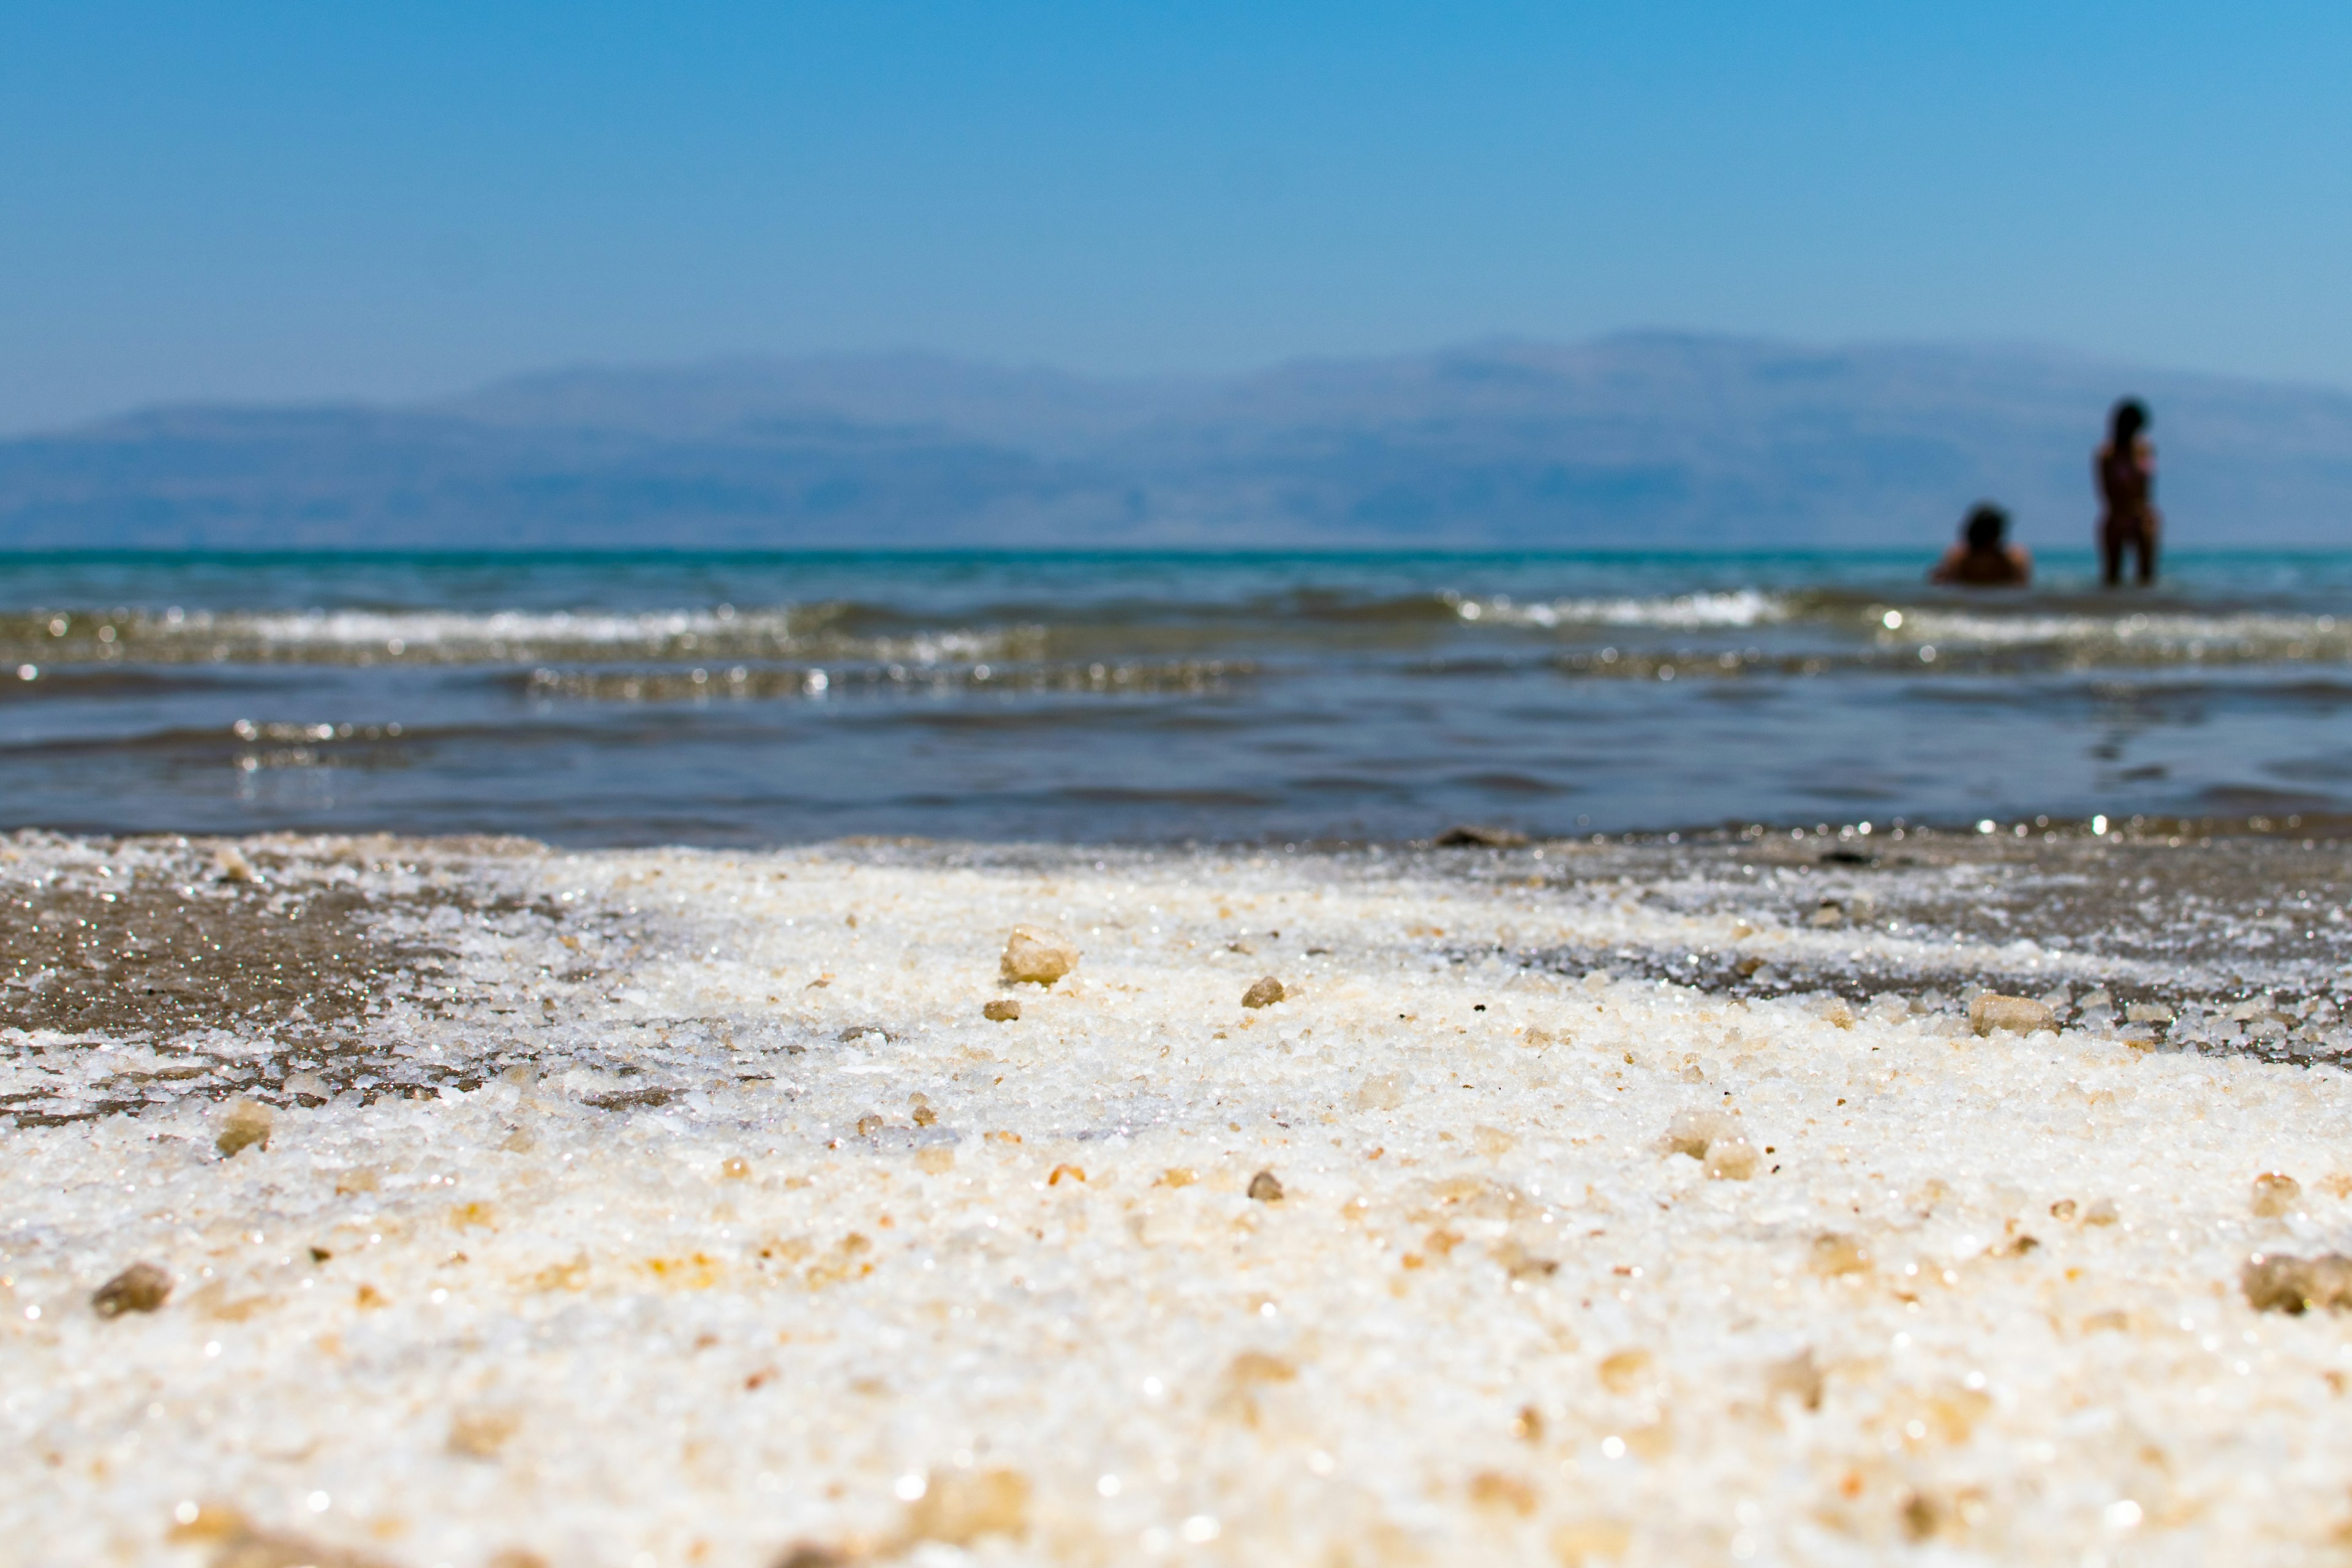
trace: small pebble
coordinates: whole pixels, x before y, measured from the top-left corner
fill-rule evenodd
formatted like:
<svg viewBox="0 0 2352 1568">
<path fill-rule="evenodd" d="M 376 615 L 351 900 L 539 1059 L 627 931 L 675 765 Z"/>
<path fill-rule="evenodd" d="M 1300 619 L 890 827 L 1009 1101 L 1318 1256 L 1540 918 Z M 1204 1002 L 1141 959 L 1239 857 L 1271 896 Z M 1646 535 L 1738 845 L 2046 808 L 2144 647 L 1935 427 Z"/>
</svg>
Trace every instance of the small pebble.
<svg viewBox="0 0 2352 1568">
<path fill-rule="evenodd" d="M 770 1568 L 845 1568 L 852 1560 L 845 1552 L 830 1546 L 815 1542 L 801 1542 L 787 1547 L 772 1560 Z"/>
<path fill-rule="evenodd" d="M 992 1534 L 1018 1538 L 1027 1531 L 1032 1487 L 1026 1477 L 1017 1470 L 1003 1468 L 935 1470 L 927 1478 L 923 1492 L 909 1507 L 907 1533 L 913 1539 L 964 1548 Z"/>
<path fill-rule="evenodd" d="M 215 1144 L 223 1157 L 231 1157 L 248 1146 L 257 1145 L 267 1148 L 275 1118 L 268 1106 L 241 1098 L 230 1100 L 224 1112 L 221 1129 Z"/>
<path fill-rule="evenodd" d="M 1664 1152 L 1684 1154 L 1704 1161 L 1711 1144 L 1717 1140 L 1738 1137 L 1739 1130 L 1736 1120 L 1722 1111 L 1708 1110 L 1687 1110 L 1676 1113 L 1670 1121 L 1662 1139 Z"/>
<path fill-rule="evenodd" d="M 1768 1364 L 1765 1370 L 1765 1383 L 1768 1397 L 1788 1394 L 1809 1410 L 1819 1410 L 1824 1388 L 1823 1375 L 1814 1360 L 1811 1349 L 1808 1347 L 1789 1358 Z"/>
<path fill-rule="evenodd" d="M 1250 1008 L 1262 1008 L 1283 1001 L 1286 994 L 1283 984 L 1277 978 L 1268 975 L 1260 978 L 1247 988 L 1242 998 L 1242 1005 Z"/>
<path fill-rule="evenodd" d="M 1865 1273 L 1871 1268 L 1871 1256 L 1865 1244 L 1858 1237 L 1843 1232 L 1822 1232 L 1814 1237 L 1809 1247 L 1809 1266 L 1816 1273 L 1830 1277 Z"/>
<path fill-rule="evenodd" d="M 1481 1154 L 1489 1158 L 1496 1158 L 1515 1148 L 1517 1141 L 1510 1134 L 1496 1127 L 1481 1124 L 1473 1127 L 1471 1137 L 1473 1147 Z"/>
<path fill-rule="evenodd" d="M 990 1000 L 984 1004 L 982 1010 L 983 1019 L 998 1023 L 1016 1021 L 1022 1016 L 1021 1004 L 1016 1000 L 1007 998 Z"/>
<path fill-rule="evenodd" d="M 173 1289 L 172 1276 L 160 1267 L 144 1261 L 131 1264 L 98 1289 L 91 1298 L 92 1306 L 100 1316 L 111 1319 L 127 1311 L 153 1312 L 166 1301 Z"/>
<path fill-rule="evenodd" d="M 1080 957 L 1077 948 L 1066 939 L 1048 930 L 1021 924 L 1013 928 L 1000 960 L 1001 979 L 1007 984 L 1034 984 L 1048 987 L 1076 968 Z"/>
<path fill-rule="evenodd" d="M 2298 1182 L 2291 1176 L 2281 1173 L 2268 1173 L 2257 1176 L 2252 1184 L 2251 1209 L 2255 1215 L 2262 1217 L 2280 1217 L 2291 1213 L 2301 1201 L 2302 1190 Z"/>
<path fill-rule="evenodd" d="M 1631 1394 L 1645 1382 L 1652 1367 L 1654 1359 L 1648 1351 L 1637 1347 L 1615 1352 L 1603 1358 L 1598 1364 L 1597 1371 L 1600 1381 L 1612 1393 Z"/>
<path fill-rule="evenodd" d="M 1280 1182 L 1270 1170 L 1262 1170 L 1254 1175 L 1248 1185 L 1247 1197 L 1261 1202 L 1278 1202 L 1284 1198 L 1284 1189 Z"/>
<path fill-rule="evenodd" d="M 1706 1174 L 1709 1180 L 1748 1181 L 1756 1173 L 1760 1162 L 1758 1149 L 1742 1135 L 1717 1139 L 1709 1142 L 1703 1162 Z"/>
<path fill-rule="evenodd" d="M 2352 1308 L 2352 1259 L 2334 1253 L 2308 1258 L 2256 1253 L 2241 1272 L 2241 1285 L 2248 1303 L 2257 1310 L 2274 1310 L 2294 1315 L 2315 1306 L 2334 1309 Z"/>
<path fill-rule="evenodd" d="M 2055 1031 L 2057 1025 L 2054 1012 L 2048 1005 L 2034 999 L 1984 992 L 1969 1002 L 1969 1017 L 1971 1029 L 1977 1036 L 1989 1036 L 1999 1031 L 2024 1035 L 2044 1030 Z"/>
<path fill-rule="evenodd" d="M 1509 848 L 1522 847 L 1529 842 L 1528 836 L 1516 830 L 1493 825 L 1461 824 L 1450 827 L 1437 835 L 1432 842 L 1439 847 L 1472 847 Z"/>
</svg>

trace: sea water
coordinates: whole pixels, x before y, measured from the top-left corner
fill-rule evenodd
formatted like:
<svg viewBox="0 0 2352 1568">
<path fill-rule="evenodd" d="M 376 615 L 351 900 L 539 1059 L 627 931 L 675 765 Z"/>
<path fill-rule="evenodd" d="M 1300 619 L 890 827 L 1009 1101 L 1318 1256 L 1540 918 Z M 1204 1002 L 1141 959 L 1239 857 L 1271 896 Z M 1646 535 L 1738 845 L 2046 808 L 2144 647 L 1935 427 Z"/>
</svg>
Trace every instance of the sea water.
<svg viewBox="0 0 2352 1568">
<path fill-rule="evenodd" d="M 1469 820 L 1547 835 L 1717 826 L 2148 816 L 2314 823 L 2352 808 L 2352 750 L 2330 723 L 2352 700 L 2352 554 L 2179 554 L 2155 590 L 2100 591 L 2087 556 L 2050 555 L 2032 591 L 1967 593 L 1925 586 L 1918 554 L 1301 554 L 16 555 L 0 559 L 0 825 L 78 830 L 514 832 L 572 845 L 798 843 L 858 835 L 1094 842 L 1400 841 Z"/>
</svg>

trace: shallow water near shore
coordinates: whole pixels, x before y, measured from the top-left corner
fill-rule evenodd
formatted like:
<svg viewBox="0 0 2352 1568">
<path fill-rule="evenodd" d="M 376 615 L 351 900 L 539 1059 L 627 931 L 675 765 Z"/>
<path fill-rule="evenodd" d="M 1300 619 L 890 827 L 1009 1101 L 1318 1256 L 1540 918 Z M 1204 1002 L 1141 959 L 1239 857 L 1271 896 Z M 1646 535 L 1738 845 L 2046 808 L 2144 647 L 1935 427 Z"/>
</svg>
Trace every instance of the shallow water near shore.
<svg viewBox="0 0 2352 1568">
<path fill-rule="evenodd" d="M 515 832 L 565 844 L 774 844 L 877 833 L 1012 842 L 1412 840 L 1455 821 L 1496 822 L 1539 834 L 1798 824 L 2151 816 L 2240 823 L 2352 814 L 2352 763 L 2332 724 L 2352 703 L 2352 554 L 2179 554 L 2155 592 L 2099 593 L 2086 557 L 2053 553 L 2031 594 L 1932 591 L 1909 554 L 1740 555 L 16 556 L 0 560 L 0 825 L 84 831 Z"/>
</svg>

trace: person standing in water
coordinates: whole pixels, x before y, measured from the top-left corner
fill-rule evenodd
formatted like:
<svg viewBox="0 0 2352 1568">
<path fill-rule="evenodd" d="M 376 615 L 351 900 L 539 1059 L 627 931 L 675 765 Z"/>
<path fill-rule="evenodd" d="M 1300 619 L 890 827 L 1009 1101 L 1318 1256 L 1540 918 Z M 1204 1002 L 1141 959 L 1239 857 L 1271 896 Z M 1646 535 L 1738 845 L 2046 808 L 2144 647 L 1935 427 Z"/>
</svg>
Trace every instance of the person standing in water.
<svg viewBox="0 0 2352 1568">
<path fill-rule="evenodd" d="M 2095 474 L 2104 509 L 2097 531 L 2105 585 L 2112 587 L 2120 584 L 2124 553 L 2128 548 L 2136 556 L 2137 582 L 2144 586 L 2155 582 L 2161 519 L 2152 499 L 2155 467 L 2155 451 L 2143 434 L 2151 422 L 2147 410 L 2137 398 L 2126 397 L 2113 407 L 2109 438 L 2095 455 Z"/>
<path fill-rule="evenodd" d="M 1968 586 L 2024 586 L 2031 581 L 2032 559 L 2024 548 L 2005 542 L 2010 515 L 2001 508 L 1989 501 L 1975 505 L 1963 522 L 1960 541 L 1951 545 L 1929 574 L 1931 583 Z"/>
</svg>

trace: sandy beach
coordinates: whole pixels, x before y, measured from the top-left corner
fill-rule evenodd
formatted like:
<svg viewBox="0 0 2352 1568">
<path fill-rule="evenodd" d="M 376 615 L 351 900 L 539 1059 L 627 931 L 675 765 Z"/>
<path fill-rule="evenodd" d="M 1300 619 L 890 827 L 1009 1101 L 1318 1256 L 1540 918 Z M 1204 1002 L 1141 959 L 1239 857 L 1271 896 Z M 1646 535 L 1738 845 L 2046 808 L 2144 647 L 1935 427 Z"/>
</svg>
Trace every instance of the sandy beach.
<svg viewBox="0 0 2352 1568">
<path fill-rule="evenodd" d="M 779 851 L 555 851 L 519 839 L 0 839 L 0 1527 L 24 1563 L 586 1565 L 925 1563 L 2211 1563 L 2336 1562 L 2352 1538 L 2352 1353 L 2332 1312 L 2257 1310 L 2241 1284 L 2250 1257 L 2327 1255 L 2352 1245 L 2345 847 L 2272 836 L 2208 841 L 2151 825 L 2130 834 L 1807 835 L 1436 850 L 1045 850 L 882 841 Z M 1016 925 L 1076 952 L 1052 984 L 1006 983 L 1002 959 Z M 1968 1004 L 1984 987 L 2047 1007 L 2049 1029 L 1977 1033 Z"/>
</svg>

